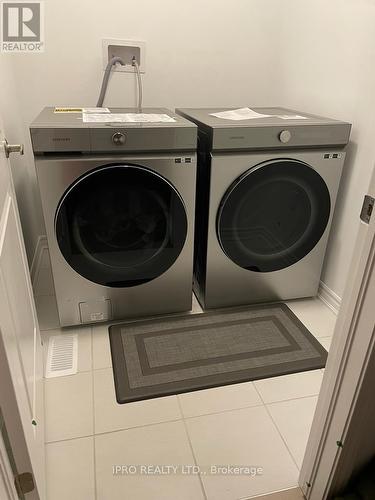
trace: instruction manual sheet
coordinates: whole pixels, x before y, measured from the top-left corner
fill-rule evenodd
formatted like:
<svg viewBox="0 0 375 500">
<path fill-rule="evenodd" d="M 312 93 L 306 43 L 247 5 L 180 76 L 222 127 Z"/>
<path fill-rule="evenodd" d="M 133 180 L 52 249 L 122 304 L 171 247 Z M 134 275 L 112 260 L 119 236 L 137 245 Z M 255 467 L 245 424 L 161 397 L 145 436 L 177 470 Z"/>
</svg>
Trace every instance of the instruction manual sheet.
<svg viewBox="0 0 375 500">
<path fill-rule="evenodd" d="M 82 115 L 83 122 L 108 123 L 162 123 L 175 122 L 175 119 L 166 114 L 144 113 L 85 113 L 85 111 Z"/>
<path fill-rule="evenodd" d="M 253 119 L 268 118 L 272 117 L 275 118 L 279 118 L 284 120 L 307 119 L 307 117 L 299 115 L 286 115 L 288 114 L 280 115 L 275 115 L 265 114 L 259 113 L 247 107 L 239 108 L 239 109 L 223 111 L 221 112 L 211 113 L 211 115 L 221 119 L 232 120 L 236 121 Z"/>
<path fill-rule="evenodd" d="M 265 118 L 270 117 L 271 115 L 259 113 L 247 107 L 243 108 L 232 110 L 224 111 L 215 113 L 211 113 L 211 115 L 222 119 L 235 120 L 243 120 Z"/>
</svg>

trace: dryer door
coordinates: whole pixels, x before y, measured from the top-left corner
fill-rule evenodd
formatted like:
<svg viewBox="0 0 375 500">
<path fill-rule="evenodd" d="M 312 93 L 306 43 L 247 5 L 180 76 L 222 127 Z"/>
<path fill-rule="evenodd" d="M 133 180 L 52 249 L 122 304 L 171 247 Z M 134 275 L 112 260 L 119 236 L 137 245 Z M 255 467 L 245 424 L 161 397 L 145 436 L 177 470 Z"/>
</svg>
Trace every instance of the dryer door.
<svg viewBox="0 0 375 500">
<path fill-rule="evenodd" d="M 329 221 L 331 204 L 329 191 L 322 177 L 310 166 L 303 162 L 291 159 L 279 159 L 263 163 L 247 171 L 232 184 L 225 194 L 220 205 L 217 217 L 217 232 L 220 245 L 227 256 L 238 265 L 245 269 L 256 272 L 269 272 L 283 269 L 299 261 L 311 251 L 320 240 Z"/>
<path fill-rule="evenodd" d="M 184 245 L 187 233 L 187 216 L 182 198 L 170 182 L 155 172 L 142 166 L 127 164 L 116 164 L 98 168 L 82 176 L 66 191 L 57 209 L 55 220 L 55 232 L 59 247 L 68 264 L 79 274 L 93 282 L 110 287 L 129 287 L 145 283 L 158 277 L 171 267 L 179 255 Z"/>
</svg>

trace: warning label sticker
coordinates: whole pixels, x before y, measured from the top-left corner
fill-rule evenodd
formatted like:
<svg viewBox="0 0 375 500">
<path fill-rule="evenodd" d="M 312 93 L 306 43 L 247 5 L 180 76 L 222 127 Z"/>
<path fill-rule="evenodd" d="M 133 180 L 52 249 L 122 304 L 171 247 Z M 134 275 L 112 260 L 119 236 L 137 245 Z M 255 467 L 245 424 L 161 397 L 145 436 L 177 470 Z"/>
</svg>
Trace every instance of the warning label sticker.
<svg viewBox="0 0 375 500">
<path fill-rule="evenodd" d="M 55 107 L 54 112 L 55 113 L 82 113 L 82 108 L 72 107 Z"/>
</svg>

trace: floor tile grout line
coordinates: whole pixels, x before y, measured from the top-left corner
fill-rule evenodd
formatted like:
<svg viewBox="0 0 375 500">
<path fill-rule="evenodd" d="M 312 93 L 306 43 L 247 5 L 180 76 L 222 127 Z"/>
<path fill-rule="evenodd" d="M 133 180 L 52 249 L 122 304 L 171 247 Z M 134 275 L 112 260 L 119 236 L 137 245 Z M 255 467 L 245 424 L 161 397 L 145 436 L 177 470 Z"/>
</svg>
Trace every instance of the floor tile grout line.
<svg viewBox="0 0 375 500">
<path fill-rule="evenodd" d="M 184 415 L 182 408 L 181 409 L 183 417 L 186 420 L 212 415 L 215 415 L 232 411 L 237 411 L 239 410 L 253 408 L 261 406 L 265 406 L 275 404 L 302 399 L 312 398 L 318 396 L 320 391 L 316 394 L 312 394 L 310 395 L 293 398 L 283 399 L 283 400 L 266 403 L 261 396 L 260 393 L 255 384 L 256 381 L 249 381 L 254 387 L 261 400 L 259 403 L 250 405 L 242 406 L 234 408 L 226 409 L 207 413 L 203 413 L 198 415 L 192 415 L 188 416 Z M 266 379 L 259 379 L 262 380 L 268 380 Z M 185 393 L 181 393 L 182 396 Z M 177 398 L 179 395 L 177 393 Z"/>
<path fill-rule="evenodd" d="M 238 411 L 257 407 L 264 406 L 264 402 L 260 402 L 260 403 L 233 408 L 216 411 L 207 413 L 203 413 L 198 415 L 186 416 L 182 415 L 184 420 L 189 420 L 202 417 L 208 416 L 217 415 L 230 412 L 233 411 Z"/>
<path fill-rule="evenodd" d="M 95 432 L 95 423 L 94 426 L 94 432 L 91 434 L 87 434 L 70 438 L 47 441 L 44 443 L 47 444 L 68 441 L 90 437 L 94 436 L 98 436 L 105 435 L 117 432 L 129 431 L 133 429 L 145 428 L 156 425 L 161 425 L 166 423 L 177 422 L 183 420 L 191 420 L 214 415 L 218 415 L 227 413 L 232 412 L 250 409 L 264 406 L 265 407 L 285 402 L 294 401 L 301 399 L 306 399 L 316 397 L 315 395 L 274 402 L 275 403 L 264 403 L 263 401 L 258 404 L 223 410 L 221 411 L 192 416 L 184 416 L 178 397 L 178 395 L 176 395 L 182 416 L 178 418 L 170 419 L 157 422 L 118 429 L 100 432 Z M 95 413 L 94 415 L 94 423 L 95 421 Z"/>
<path fill-rule="evenodd" d="M 97 500 L 97 481 L 96 452 L 96 446 L 95 431 L 96 427 L 95 412 L 95 396 L 94 377 L 93 362 L 94 364 L 93 349 L 93 328 L 94 327 L 90 326 L 91 350 L 91 368 L 92 390 L 92 411 L 93 433 L 93 456 L 94 478 L 94 492 L 95 500 Z"/>
<path fill-rule="evenodd" d="M 162 425 L 167 423 L 176 422 L 183 420 L 182 418 L 172 418 L 174 419 L 169 419 L 164 421 L 156 422 L 148 424 L 140 425 L 121 429 L 117 429 L 109 431 L 99 432 L 96 433 L 95 436 L 100 436 L 115 433 L 127 431 L 129 431 L 133 429 L 139 429 L 146 428 L 152 426 L 158 425 Z"/>
<path fill-rule="evenodd" d="M 109 370 L 113 371 L 113 367 L 111 366 L 107 366 L 109 367 L 103 368 L 104 367 L 93 369 L 93 372 L 103 371 L 107 371 Z M 143 401 L 145 400 L 140 400 Z"/>
<path fill-rule="evenodd" d="M 82 439 L 93 438 L 94 436 L 94 434 L 88 434 L 84 435 L 75 437 L 57 440 L 45 441 L 45 446 L 58 443 L 62 443 L 67 442 L 74 441 Z"/>
<path fill-rule="evenodd" d="M 189 445 L 193 458 L 195 465 L 198 466 L 197 460 L 191 440 L 188 430 L 186 421 L 184 418 L 180 399 L 179 399 L 178 395 L 176 395 L 178 404 L 182 418 L 182 420 L 186 435 Z M 208 498 L 206 492 L 204 488 L 203 481 L 200 473 L 198 476 L 200 484 L 204 499 L 208 500 Z"/>
<path fill-rule="evenodd" d="M 300 467 L 298 466 L 296 461 L 290 449 L 280 431 L 270 412 L 261 395 L 257 388 L 255 387 L 257 391 L 259 396 L 263 402 L 264 407 L 272 422 L 283 442 L 293 462 L 296 466 L 298 471 L 300 471 Z"/>
<path fill-rule="evenodd" d="M 94 434 L 90 434 L 63 439 L 50 441 L 46 442 L 46 444 L 61 442 L 90 437 L 101 436 L 121 432 L 130 431 L 133 429 L 139 429 L 157 425 L 161 425 L 163 424 L 182 421 L 182 418 L 176 418 L 168 420 L 136 426 L 126 428 L 110 430 L 111 431 L 98 432 Z"/>
<path fill-rule="evenodd" d="M 319 395 L 320 391 L 316 393 L 303 396 L 293 397 L 285 399 L 266 402 L 262 399 L 259 403 L 253 404 L 248 404 L 235 407 L 231 408 L 227 408 L 222 410 L 212 411 L 195 415 L 185 415 L 182 410 L 182 418 L 187 419 L 199 418 L 200 417 L 224 413 L 228 412 L 233 411 L 267 405 L 272 405 L 301 399 L 305 399 L 315 397 Z M 92 372 L 93 374 L 99 371 L 105 371 L 112 370 L 112 367 L 105 368 L 99 368 L 91 370 L 85 370 L 79 371 L 76 375 Z M 164 422 L 153 422 L 155 423 L 145 424 L 141 426 L 133 426 L 135 428 L 152 425 Z M 249 381 L 256 389 L 259 395 L 259 391 L 256 387 L 254 383 L 258 381 Z M 191 393 L 189 392 L 185 393 L 177 394 L 175 395 L 178 399 L 180 395 L 189 394 Z M 63 378 L 74 376 L 74 375 L 68 375 Z M 173 395 L 163 396 L 166 397 L 173 397 Z M 201 390 L 210 390 L 210 388 L 206 389 Z M 143 400 L 139 402 L 147 401 L 148 400 Z M 126 428 L 122 430 L 126 430 L 130 428 Z M 259 379 L 262 380 L 268 380 L 266 379 Z M 320 368 L 318 372 L 321 372 Z"/>
<path fill-rule="evenodd" d="M 319 396 L 320 390 L 318 393 L 305 396 L 303 396 L 292 398 L 291 398 L 275 401 L 265 403 L 267 402 L 262 403 L 266 406 L 270 406 L 286 402 L 296 401 L 298 400 L 311 398 Z"/>
<path fill-rule="evenodd" d="M 87 373 L 90 373 L 94 371 L 91 369 L 86 369 L 84 370 L 78 370 L 77 373 L 76 373 L 69 375 L 58 376 L 50 378 L 46 378 L 44 377 L 45 380 L 52 380 L 57 378 L 59 379 L 63 378 L 72 377 L 76 375 Z"/>
</svg>

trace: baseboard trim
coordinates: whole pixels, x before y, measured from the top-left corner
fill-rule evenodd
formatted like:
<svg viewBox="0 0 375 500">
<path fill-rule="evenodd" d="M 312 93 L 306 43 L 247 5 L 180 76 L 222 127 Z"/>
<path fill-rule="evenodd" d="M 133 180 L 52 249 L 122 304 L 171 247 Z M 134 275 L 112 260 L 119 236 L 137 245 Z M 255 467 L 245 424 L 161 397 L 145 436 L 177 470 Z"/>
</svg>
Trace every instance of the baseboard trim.
<svg viewBox="0 0 375 500">
<path fill-rule="evenodd" d="M 319 287 L 318 293 L 318 297 L 337 315 L 339 311 L 341 305 L 341 301 L 342 299 L 334 292 L 323 282 L 321 280 Z"/>
<path fill-rule="evenodd" d="M 31 280 L 33 285 L 35 284 L 36 277 L 38 276 L 39 268 L 40 270 L 41 261 L 44 249 L 48 248 L 47 238 L 46 235 L 40 235 L 38 238 L 34 253 L 31 264 L 30 269 Z"/>
</svg>

